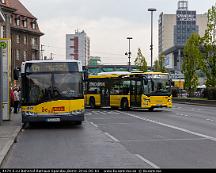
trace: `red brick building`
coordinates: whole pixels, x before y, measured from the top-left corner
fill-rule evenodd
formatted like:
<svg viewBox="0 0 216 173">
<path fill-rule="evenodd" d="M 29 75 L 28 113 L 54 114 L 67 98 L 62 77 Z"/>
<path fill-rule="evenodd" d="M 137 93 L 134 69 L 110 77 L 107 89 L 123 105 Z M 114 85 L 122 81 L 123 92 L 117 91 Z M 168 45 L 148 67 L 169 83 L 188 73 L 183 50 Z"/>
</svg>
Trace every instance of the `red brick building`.
<svg viewBox="0 0 216 173">
<path fill-rule="evenodd" d="M 40 38 L 43 34 L 38 27 L 37 18 L 32 15 L 23 5 L 19 0 L 0 0 L 0 6 L 3 13 L 6 21 L 3 23 L 0 29 L 1 31 L 1 37 L 6 38 L 11 38 L 12 65 L 12 70 L 16 67 L 20 67 L 20 66 L 23 61 L 30 60 L 35 60 L 40 59 Z"/>
</svg>

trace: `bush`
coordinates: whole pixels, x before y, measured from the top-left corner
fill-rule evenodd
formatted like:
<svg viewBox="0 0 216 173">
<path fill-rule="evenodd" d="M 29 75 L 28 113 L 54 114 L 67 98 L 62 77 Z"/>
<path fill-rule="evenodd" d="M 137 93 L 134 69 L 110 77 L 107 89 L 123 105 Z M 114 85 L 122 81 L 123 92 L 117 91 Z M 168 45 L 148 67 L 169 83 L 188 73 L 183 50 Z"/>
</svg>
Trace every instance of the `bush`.
<svg viewBox="0 0 216 173">
<path fill-rule="evenodd" d="M 208 99 L 211 100 L 216 100 L 216 87 L 209 87 L 210 88 L 207 88 L 208 93 L 207 96 L 208 94 Z"/>
</svg>

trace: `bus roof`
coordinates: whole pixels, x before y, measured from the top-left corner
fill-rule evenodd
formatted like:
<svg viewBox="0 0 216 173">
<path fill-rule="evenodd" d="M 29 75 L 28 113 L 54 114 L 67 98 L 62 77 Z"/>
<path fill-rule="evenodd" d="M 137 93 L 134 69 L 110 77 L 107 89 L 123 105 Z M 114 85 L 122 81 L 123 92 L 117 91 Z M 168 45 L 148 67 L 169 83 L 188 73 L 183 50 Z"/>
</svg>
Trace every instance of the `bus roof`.
<svg viewBox="0 0 216 173">
<path fill-rule="evenodd" d="M 26 61 L 22 63 L 48 63 L 46 62 L 50 63 L 61 62 L 78 62 L 78 63 L 82 61 L 74 60 L 29 60 L 31 61 Z"/>
<path fill-rule="evenodd" d="M 154 75 L 155 73 L 155 75 L 160 74 L 170 74 L 168 73 L 156 72 L 144 72 L 144 74 L 148 74 L 152 75 L 150 74 Z"/>
<path fill-rule="evenodd" d="M 117 78 L 125 75 L 121 74 L 105 74 L 103 75 L 91 75 L 87 78 L 94 79 L 95 78 L 99 79 L 102 78 L 100 79 L 105 78 Z"/>
<path fill-rule="evenodd" d="M 81 61 L 75 60 L 30 60 L 32 61 L 28 61 L 22 62 L 21 71 L 21 73 L 25 73 L 25 65 L 29 63 L 33 64 L 42 63 L 67 63 L 74 62 L 78 64 L 78 68 L 81 73 L 82 69 L 82 65 Z"/>
</svg>

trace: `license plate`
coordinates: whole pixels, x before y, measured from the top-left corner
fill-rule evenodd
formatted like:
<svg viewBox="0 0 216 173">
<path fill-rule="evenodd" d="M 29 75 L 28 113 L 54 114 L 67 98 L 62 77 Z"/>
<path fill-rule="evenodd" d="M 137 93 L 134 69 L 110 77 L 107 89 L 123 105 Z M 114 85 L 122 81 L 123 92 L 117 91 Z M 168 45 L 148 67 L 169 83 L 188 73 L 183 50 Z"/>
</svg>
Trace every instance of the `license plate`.
<svg viewBox="0 0 216 173">
<path fill-rule="evenodd" d="M 60 122 L 60 118 L 50 118 L 46 120 L 48 121 L 46 122 Z"/>
<path fill-rule="evenodd" d="M 155 105 L 158 107 L 159 107 L 163 106 L 160 104 Z"/>
</svg>

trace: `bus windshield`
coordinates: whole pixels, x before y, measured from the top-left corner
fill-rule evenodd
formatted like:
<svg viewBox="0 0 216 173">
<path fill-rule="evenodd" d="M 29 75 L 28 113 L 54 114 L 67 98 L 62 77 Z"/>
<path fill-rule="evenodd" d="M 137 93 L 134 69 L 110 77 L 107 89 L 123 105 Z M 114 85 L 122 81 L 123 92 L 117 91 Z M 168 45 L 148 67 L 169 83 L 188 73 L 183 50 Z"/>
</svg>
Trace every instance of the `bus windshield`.
<svg viewBox="0 0 216 173">
<path fill-rule="evenodd" d="M 78 72 L 75 72 L 71 73 L 68 72 L 64 73 L 32 73 L 25 76 L 26 80 L 24 80 L 23 87 L 23 94 L 22 92 L 23 98 L 22 103 L 30 105 L 36 105 L 47 101 L 62 100 L 68 100 L 80 98 L 83 98 L 82 79 L 82 74 Z"/>
<path fill-rule="evenodd" d="M 149 83 L 148 81 L 149 86 L 148 95 L 153 96 L 170 96 L 171 94 L 171 84 L 169 78 L 169 76 L 168 75 L 164 75 L 160 74 L 158 75 L 153 75 L 149 76 Z"/>
</svg>

